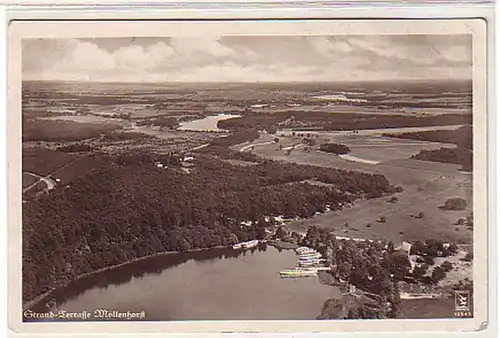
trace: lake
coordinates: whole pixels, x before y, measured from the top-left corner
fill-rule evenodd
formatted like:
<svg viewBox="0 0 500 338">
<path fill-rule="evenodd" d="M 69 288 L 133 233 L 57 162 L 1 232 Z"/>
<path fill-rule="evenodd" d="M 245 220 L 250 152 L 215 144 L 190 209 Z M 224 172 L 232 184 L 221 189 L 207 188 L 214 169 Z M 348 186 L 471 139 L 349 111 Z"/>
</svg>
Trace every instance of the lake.
<svg viewBox="0 0 500 338">
<path fill-rule="evenodd" d="M 193 120 L 191 121 L 181 122 L 178 130 L 193 131 L 225 131 L 225 130 L 217 128 L 218 121 L 234 118 L 240 117 L 240 115 L 224 114 L 217 114 L 219 115 L 209 116 L 202 119 Z"/>
<path fill-rule="evenodd" d="M 50 297 L 56 301 L 58 310 L 65 310 L 69 312 L 92 311 L 99 309 L 138 312 L 145 311 L 147 320 L 287 320 L 315 319 L 321 312 L 324 302 L 328 299 L 341 297 L 339 288 L 322 285 L 317 277 L 290 279 L 281 279 L 278 273 L 281 269 L 292 268 L 296 265 L 296 254 L 290 250 L 280 250 L 262 243 L 257 247 L 247 251 L 237 251 L 230 248 L 218 248 L 195 252 L 174 254 L 154 257 L 126 265 L 81 279 L 60 290 L 56 290 Z M 45 302 L 32 308 L 33 311 L 46 311 Z"/>
</svg>

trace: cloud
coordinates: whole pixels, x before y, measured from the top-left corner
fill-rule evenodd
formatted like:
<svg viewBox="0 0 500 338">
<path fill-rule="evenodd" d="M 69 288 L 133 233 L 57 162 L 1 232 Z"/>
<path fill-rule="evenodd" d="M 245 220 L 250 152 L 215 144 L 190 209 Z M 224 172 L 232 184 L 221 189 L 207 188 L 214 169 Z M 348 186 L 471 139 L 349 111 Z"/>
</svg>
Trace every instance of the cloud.
<svg viewBox="0 0 500 338">
<path fill-rule="evenodd" d="M 116 39 L 32 39 L 23 41 L 23 80 L 64 80 L 68 81 L 155 82 L 213 82 L 300 81 L 340 81 L 363 80 L 370 81 L 400 79 L 452 79 L 471 78 L 472 69 L 471 38 L 467 36 L 342 36 L 328 37 L 314 36 L 308 37 L 300 36 L 252 37 L 243 37 Z"/>
</svg>

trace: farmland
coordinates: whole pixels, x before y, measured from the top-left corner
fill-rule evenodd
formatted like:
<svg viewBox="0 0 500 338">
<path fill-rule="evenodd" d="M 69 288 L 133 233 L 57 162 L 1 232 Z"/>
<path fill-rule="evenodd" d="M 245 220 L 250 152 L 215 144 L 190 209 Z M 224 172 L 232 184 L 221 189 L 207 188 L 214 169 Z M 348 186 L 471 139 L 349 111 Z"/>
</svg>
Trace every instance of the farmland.
<svg viewBox="0 0 500 338">
<path fill-rule="evenodd" d="M 344 211 L 320 216 L 293 224 L 298 229 L 305 229 L 312 224 L 335 228 L 348 222 L 349 227 L 337 229 L 339 233 L 387 238 L 398 240 L 437 235 L 466 242 L 471 240 L 471 234 L 452 225 L 455 220 L 471 210 L 471 205 L 462 213 L 444 212 L 436 207 L 448 198 L 463 197 L 470 202 L 472 188 L 469 174 L 459 172 L 459 165 L 409 159 L 422 152 L 455 147 L 462 134 L 449 134 L 471 119 L 469 84 L 409 84 L 405 87 L 371 84 L 360 85 L 330 84 L 289 85 L 279 84 L 256 85 L 248 84 L 227 85 L 222 89 L 211 84 L 150 86 L 146 85 L 108 84 L 93 85 L 27 82 L 23 86 L 23 141 L 23 171 L 45 176 L 59 170 L 57 178 L 67 182 L 107 163 L 106 156 L 137 150 L 163 153 L 187 151 L 201 147 L 199 151 L 221 157 L 229 161 L 256 161 L 254 157 L 380 174 L 404 188 L 395 204 L 381 200 L 363 201 Z M 199 118 L 226 111 L 242 116 L 220 121 L 217 127 L 230 129 L 229 136 L 241 131 L 258 130 L 257 139 L 250 144 L 245 137 L 223 144 L 227 134 L 176 129 L 175 125 L 156 126 L 154 120 L 160 116 L 180 121 Z M 322 144 L 337 143 L 349 147 L 349 154 L 339 156 L 319 151 Z M 94 150 L 81 153 L 67 153 L 56 150 L 61 147 L 84 144 Z M 313 131 L 295 131 L 294 126 L 320 125 L 328 130 Z M 426 210 L 425 220 L 408 216 Z M 383 129 L 362 130 L 376 123 Z M 375 222 L 381 215 L 386 217 L 386 224 Z M 436 130 L 447 130 L 440 139 Z M 330 130 L 336 126 L 349 131 Z M 266 129 L 274 129 L 273 134 L 265 133 Z M 34 179 L 25 177 L 25 185 Z M 437 94 L 442 87 L 446 94 Z M 156 114 L 144 113 L 156 109 Z M 339 102 L 338 97 L 349 99 Z"/>
<path fill-rule="evenodd" d="M 472 122 L 470 83 L 389 85 L 375 84 L 229 84 L 225 85 L 201 84 L 163 85 L 127 84 L 25 83 L 23 87 L 23 189 L 23 236 L 29 237 L 23 258 L 26 265 L 24 299 L 30 300 L 54 286 L 62 286 L 84 274 L 164 251 L 182 251 L 219 246 L 266 236 L 264 228 L 274 226 L 268 216 L 287 217 L 286 226 L 298 233 L 305 233 L 313 226 L 331 231 L 336 236 L 397 242 L 435 239 L 465 245 L 472 244 L 472 227 L 457 221 L 472 214 L 472 174 L 462 171 L 461 165 L 414 158 L 416 154 L 455 148 L 459 142 L 456 130 Z M 449 199 L 465 200 L 459 211 L 441 208 Z M 42 228 L 51 230 L 48 236 L 39 236 Z M 245 228 L 240 223 L 248 221 L 251 227 Z M 74 216 L 84 210 L 82 218 Z M 411 316 L 412 304 L 406 313 Z"/>
</svg>

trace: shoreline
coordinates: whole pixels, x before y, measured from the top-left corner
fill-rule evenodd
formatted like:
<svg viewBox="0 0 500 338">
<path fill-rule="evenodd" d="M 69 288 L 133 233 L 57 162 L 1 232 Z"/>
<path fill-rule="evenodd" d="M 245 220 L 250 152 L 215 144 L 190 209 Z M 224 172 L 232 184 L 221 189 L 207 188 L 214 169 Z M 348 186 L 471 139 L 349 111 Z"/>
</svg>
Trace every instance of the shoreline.
<svg viewBox="0 0 500 338">
<path fill-rule="evenodd" d="M 33 299 L 22 304 L 23 312 L 38 304 L 48 297 L 52 293 L 57 290 L 64 288 L 77 281 L 84 278 L 103 272 L 111 270 L 127 265 L 145 260 L 150 258 L 175 254 L 187 253 L 191 253 L 214 249 L 231 248 L 231 246 L 223 246 L 221 245 L 208 248 L 203 248 L 193 249 L 181 252 L 182 251 L 163 251 L 153 254 L 145 256 L 132 259 L 125 262 L 98 269 L 94 271 L 81 274 L 76 277 L 70 281 L 57 286 L 52 288 L 48 291 L 37 296 Z"/>
</svg>

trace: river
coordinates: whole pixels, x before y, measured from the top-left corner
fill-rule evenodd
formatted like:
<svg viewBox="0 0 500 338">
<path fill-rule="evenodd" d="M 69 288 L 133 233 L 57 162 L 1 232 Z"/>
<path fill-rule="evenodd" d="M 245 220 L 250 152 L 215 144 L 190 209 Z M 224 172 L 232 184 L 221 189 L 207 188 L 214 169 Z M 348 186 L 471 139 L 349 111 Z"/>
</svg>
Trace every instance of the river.
<svg viewBox="0 0 500 338">
<path fill-rule="evenodd" d="M 288 320 L 315 319 L 321 312 L 323 304 L 327 299 L 340 297 L 340 292 L 338 288 L 322 285 L 316 277 L 292 279 L 281 279 L 278 274 L 281 269 L 292 268 L 296 262 L 296 254 L 290 250 L 280 250 L 260 243 L 259 247 L 246 251 L 236 251 L 230 248 L 221 248 L 153 257 L 80 279 L 66 287 L 56 291 L 49 297 L 55 300 L 58 310 L 65 310 L 69 312 L 92 311 L 99 309 L 138 312 L 144 311 L 148 320 Z M 44 302 L 32 308 L 33 311 L 47 311 Z"/>
</svg>

